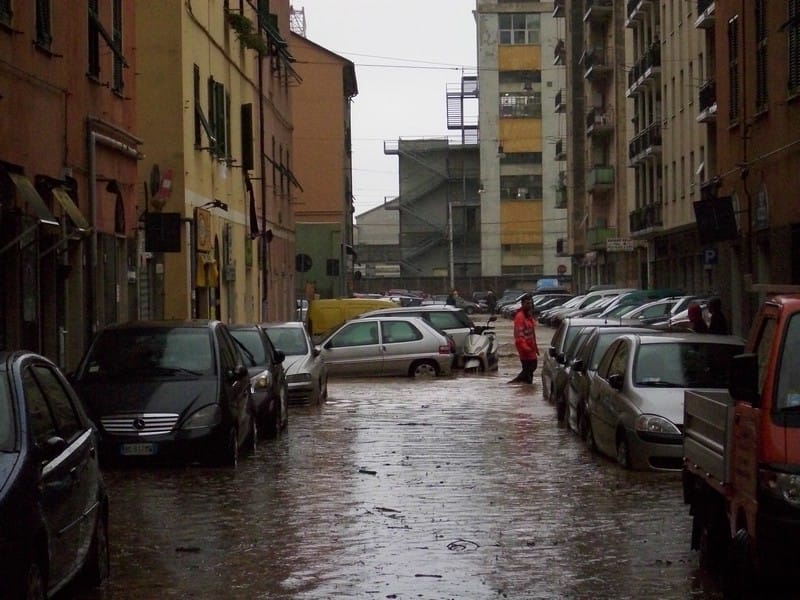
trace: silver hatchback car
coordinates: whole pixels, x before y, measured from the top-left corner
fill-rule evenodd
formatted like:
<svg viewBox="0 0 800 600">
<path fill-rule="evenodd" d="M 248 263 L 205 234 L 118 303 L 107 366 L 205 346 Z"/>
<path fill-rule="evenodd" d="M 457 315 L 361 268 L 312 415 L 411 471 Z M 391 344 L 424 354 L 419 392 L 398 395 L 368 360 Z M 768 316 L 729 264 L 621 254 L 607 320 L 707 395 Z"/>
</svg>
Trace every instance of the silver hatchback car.
<svg viewBox="0 0 800 600">
<path fill-rule="evenodd" d="M 450 374 L 453 355 L 453 344 L 444 333 L 437 330 L 421 318 L 410 316 L 377 316 L 359 318 L 346 322 L 320 343 L 321 357 L 327 367 L 329 376 L 357 376 L 364 377 L 387 376 L 407 376 L 412 377 L 446 375 Z"/>
<path fill-rule="evenodd" d="M 587 440 L 588 445 L 617 460 L 622 467 L 644 470 L 672 470 L 681 468 L 683 456 L 683 415 L 684 393 L 686 389 L 723 390 L 727 389 L 731 357 L 743 351 L 744 341 L 739 337 L 685 332 L 687 333 L 633 334 L 621 335 L 608 347 L 590 384 L 587 408 L 588 421 Z"/>
</svg>

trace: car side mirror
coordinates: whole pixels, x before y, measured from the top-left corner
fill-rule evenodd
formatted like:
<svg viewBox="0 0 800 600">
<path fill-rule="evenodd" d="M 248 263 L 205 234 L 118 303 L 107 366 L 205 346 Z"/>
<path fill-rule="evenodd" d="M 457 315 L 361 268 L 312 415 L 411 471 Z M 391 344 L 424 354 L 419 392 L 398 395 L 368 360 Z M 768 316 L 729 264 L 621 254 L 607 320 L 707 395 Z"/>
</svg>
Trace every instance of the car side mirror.
<svg viewBox="0 0 800 600">
<path fill-rule="evenodd" d="M 315 357 L 319 356 L 321 352 L 321 350 L 320 346 L 313 346 L 312 351 L 312 355 Z"/>
<path fill-rule="evenodd" d="M 564 353 L 559 353 L 555 358 L 557 363 L 561 364 L 565 364 L 566 360 Z"/>
<path fill-rule="evenodd" d="M 623 385 L 623 381 L 624 381 L 622 373 L 612 373 L 608 379 L 609 385 L 614 389 L 618 391 L 622 389 Z"/>
<path fill-rule="evenodd" d="M 249 376 L 249 372 L 246 366 L 240 364 L 233 368 L 229 372 L 229 378 L 230 382 L 234 382 L 238 380 Z"/>
<path fill-rule="evenodd" d="M 49 461 L 57 457 L 66 449 L 67 445 L 66 440 L 59 436 L 50 436 L 44 444 L 39 446 L 39 451 L 43 461 Z"/>
<path fill-rule="evenodd" d="M 274 358 L 276 363 L 280 364 L 280 363 L 284 362 L 285 358 L 285 352 L 281 350 L 276 349 L 274 353 Z"/>
<path fill-rule="evenodd" d="M 585 370 L 584 363 L 582 359 L 577 358 L 573 361 L 572 366 L 572 370 L 573 370 L 577 372 L 585 372 Z"/>
</svg>

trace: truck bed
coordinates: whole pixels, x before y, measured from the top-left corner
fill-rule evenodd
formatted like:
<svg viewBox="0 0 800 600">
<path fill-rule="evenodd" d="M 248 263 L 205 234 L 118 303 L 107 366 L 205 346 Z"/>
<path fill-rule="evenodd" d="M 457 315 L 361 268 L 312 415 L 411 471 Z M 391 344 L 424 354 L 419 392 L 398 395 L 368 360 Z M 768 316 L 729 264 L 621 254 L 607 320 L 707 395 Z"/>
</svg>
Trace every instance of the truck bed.
<svg viewBox="0 0 800 600">
<path fill-rule="evenodd" d="M 686 390 L 684 400 L 684 455 L 686 467 L 703 476 L 712 482 L 722 485 L 729 483 L 731 479 L 731 464 L 724 450 L 731 443 L 731 439 L 734 410 L 734 399 L 726 392 L 702 392 Z"/>
</svg>

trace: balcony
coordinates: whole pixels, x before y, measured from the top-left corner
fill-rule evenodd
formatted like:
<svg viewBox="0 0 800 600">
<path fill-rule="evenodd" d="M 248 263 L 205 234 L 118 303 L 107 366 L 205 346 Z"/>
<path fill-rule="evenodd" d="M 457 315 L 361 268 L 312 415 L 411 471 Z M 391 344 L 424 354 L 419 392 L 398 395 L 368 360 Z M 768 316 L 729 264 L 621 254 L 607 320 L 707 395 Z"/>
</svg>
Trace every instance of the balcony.
<svg viewBox="0 0 800 600">
<path fill-rule="evenodd" d="M 661 123 L 656 121 L 632 138 L 629 144 L 629 155 L 630 165 L 634 166 L 646 159 L 652 156 L 657 156 L 661 154 L 662 138 Z"/>
<path fill-rule="evenodd" d="M 617 228 L 598 226 L 596 227 L 592 227 L 587 229 L 586 243 L 589 248 L 596 249 L 605 249 L 607 240 L 611 238 L 617 238 Z"/>
<path fill-rule="evenodd" d="M 558 238 L 556 241 L 556 256 L 562 257 L 563 256 L 569 256 L 568 244 L 568 240 L 564 238 Z"/>
<path fill-rule="evenodd" d="M 699 112 L 695 120 L 700 123 L 713 123 L 716 119 L 717 107 L 715 79 L 704 82 L 701 86 L 699 92 Z"/>
<path fill-rule="evenodd" d="M 557 161 L 562 161 L 566 160 L 567 156 L 565 145 L 563 138 L 556 140 L 555 148 L 555 152 L 554 159 Z"/>
<path fill-rule="evenodd" d="M 583 22 L 590 22 L 601 23 L 610 19 L 613 11 L 613 4 L 612 0 L 585 0 L 585 12 L 583 18 Z"/>
<path fill-rule="evenodd" d="M 567 209 L 567 198 L 566 175 L 566 171 L 559 171 L 559 177 L 558 182 L 555 187 L 555 208 L 560 209 Z"/>
<path fill-rule="evenodd" d="M 586 120 L 586 136 L 603 136 L 608 135 L 614 130 L 613 110 L 600 107 L 594 107 L 587 113 Z"/>
<path fill-rule="evenodd" d="M 584 78 L 590 81 L 596 81 L 604 79 L 611 73 L 612 69 L 608 61 L 603 48 L 589 48 L 584 51 L 582 59 L 584 70 Z"/>
<path fill-rule="evenodd" d="M 564 65 L 566 58 L 566 48 L 565 43 L 563 39 L 558 39 L 555 46 L 554 51 L 554 56 L 553 65 Z"/>
<path fill-rule="evenodd" d="M 561 113 L 565 112 L 566 108 L 565 97 L 565 91 L 562 89 L 555 94 L 554 111 L 556 113 Z"/>
<path fill-rule="evenodd" d="M 610 190 L 614 184 L 614 168 L 611 166 L 596 166 L 588 170 L 586 184 L 588 192 L 595 193 Z"/>
<path fill-rule="evenodd" d="M 634 210 L 629 213 L 629 224 L 631 234 L 642 234 L 649 233 L 660 230 L 663 226 L 662 213 L 662 206 L 661 202 L 655 202 L 641 207 Z"/>
<path fill-rule="evenodd" d="M 661 49 L 659 43 L 655 42 L 643 53 L 628 74 L 628 88 L 625 96 L 630 97 L 640 91 L 652 85 L 657 86 L 660 78 L 661 68 Z"/>
<path fill-rule="evenodd" d="M 713 27 L 715 19 L 715 0 L 697 0 L 697 11 L 698 17 L 695 21 L 695 28 L 705 29 L 709 29 Z"/>
<path fill-rule="evenodd" d="M 637 21 L 642 21 L 645 19 L 647 10 L 649 9 L 652 3 L 652 0 L 628 0 L 627 5 L 626 20 L 625 27 L 634 27 Z"/>
<path fill-rule="evenodd" d="M 553 9 L 552 18 L 561 18 L 565 17 L 565 0 L 554 0 L 553 5 Z"/>
</svg>

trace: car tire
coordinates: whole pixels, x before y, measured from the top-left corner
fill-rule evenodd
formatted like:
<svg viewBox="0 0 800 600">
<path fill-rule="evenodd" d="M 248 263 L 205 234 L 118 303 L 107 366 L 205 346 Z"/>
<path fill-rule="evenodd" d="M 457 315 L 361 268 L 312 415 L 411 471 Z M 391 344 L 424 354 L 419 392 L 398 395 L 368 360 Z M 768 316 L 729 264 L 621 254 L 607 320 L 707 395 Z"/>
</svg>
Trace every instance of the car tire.
<svg viewBox="0 0 800 600">
<path fill-rule="evenodd" d="M 583 410 L 577 409 L 577 415 L 576 420 L 578 429 L 577 433 L 580 439 L 585 441 L 587 439 L 588 423 L 588 417 Z"/>
<path fill-rule="evenodd" d="M 110 576 L 110 556 L 109 547 L 107 507 L 101 503 L 87 559 L 84 565 L 84 571 L 88 584 L 94 587 L 101 585 Z"/>
<path fill-rule="evenodd" d="M 431 361 L 419 361 L 412 364 L 409 370 L 409 375 L 414 378 L 430 377 L 434 377 L 438 375 L 439 371 L 438 365 Z"/>
<path fill-rule="evenodd" d="M 751 598 L 753 591 L 758 588 L 755 579 L 755 571 L 751 555 L 751 548 L 748 534 L 746 529 L 739 529 L 733 537 L 730 542 L 722 576 L 724 597 L 736 599 L 741 598 Z"/>
<path fill-rule="evenodd" d="M 616 446 L 616 458 L 619 465 L 624 469 L 631 469 L 630 452 L 628 441 L 624 431 L 618 434 Z"/>
<path fill-rule="evenodd" d="M 235 426 L 231 426 L 226 434 L 224 439 L 215 450 L 211 456 L 209 461 L 213 466 L 237 467 L 239 459 L 238 433 Z"/>
<path fill-rule="evenodd" d="M 585 438 L 586 444 L 588 449 L 593 452 L 597 452 L 598 448 L 594 437 L 593 430 L 589 416 L 587 415 L 585 418 Z"/>
<path fill-rule="evenodd" d="M 319 399 L 320 402 L 328 400 L 328 380 L 327 376 L 323 376 L 321 380 L 320 386 L 320 390 Z"/>
<path fill-rule="evenodd" d="M 280 430 L 283 431 L 287 429 L 288 425 L 289 412 L 288 409 L 288 389 L 286 384 L 284 384 L 281 389 L 280 394 L 280 409 L 281 413 L 280 422 Z"/>
<path fill-rule="evenodd" d="M 25 576 L 24 585 L 25 600 L 43 600 L 47 597 L 46 592 L 46 582 L 44 576 L 44 568 L 36 558 L 28 566 L 27 572 Z"/>
<path fill-rule="evenodd" d="M 719 571 L 725 557 L 729 542 L 727 528 L 727 520 L 723 514 L 718 511 L 723 507 L 713 508 L 713 514 L 695 515 L 693 521 L 693 527 L 699 528 L 698 550 L 699 564 L 702 568 L 714 571 Z"/>
</svg>

